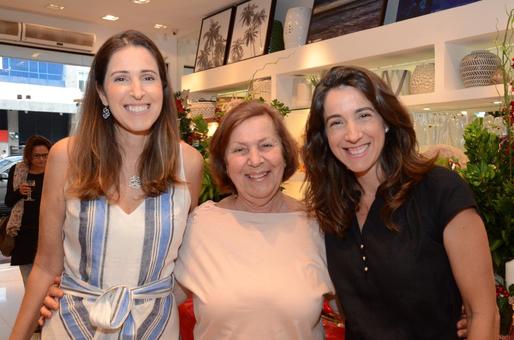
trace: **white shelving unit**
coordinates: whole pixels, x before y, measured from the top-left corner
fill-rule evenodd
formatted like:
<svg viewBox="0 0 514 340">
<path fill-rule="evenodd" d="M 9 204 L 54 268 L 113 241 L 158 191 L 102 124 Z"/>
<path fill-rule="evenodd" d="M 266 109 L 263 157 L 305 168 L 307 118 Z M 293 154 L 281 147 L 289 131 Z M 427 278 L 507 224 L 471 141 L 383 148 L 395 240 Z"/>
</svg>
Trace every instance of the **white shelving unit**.
<svg viewBox="0 0 514 340">
<path fill-rule="evenodd" d="M 345 64 L 363 66 L 374 70 L 413 67 L 417 64 L 429 61 L 435 63 L 435 85 L 434 92 L 400 97 L 402 102 L 412 111 L 419 111 L 428 106 L 431 110 L 495 110 L 498 106 L 492 103 L 503 93 L 503 87 L 494 85 L 482 87 L 465 88 L 459 74 L 459 67 L 461 59 L 472 51 L 479 49 L 487 49 L 495 53 L 496 40 L 505 28 L 507 17 L 506 11 L 514 7 L 514 0 L 483 0 L 471 4 L 330 39 L 292 49 L 281 51 L 232 64 L 188 75 L 182 77 L 182 89 L 211 94 L 245 88 L 253 77 L 258 78 L 271 77 L 271 96 L 290 106 L 293 102 L 293 85 L 295 76 L 309 74 L 325 70 L 333 66 Z M 296 125 L 305 123 L 306 110 L 294 111 L 286 121 L 288 125 L 294 124 L 293 130 L 302 130 Z M 292 182 L 299 182 L 294 185 L 293 193 L 297 191 L 301 179 L 296 175 Z"/>
<path fill-rule="evenodd" d="M 295 48 L 277 52 L 232 64 L 188 75 L 182 77 L 182 87 L 193 92 L 204 92 L 213 93 L 245 87 L 255 72 L 255 78 L 270 77 L 272 82 L 272 96 L 290 105 L 293 94 L 292 81 L 294 75 L 306 74 L 325 70 L 332 66 L 344 64 L 357 65 L 375 69 L 384 68 L 392 68 L 396 65 L 413 65 L 429 60 L 435 62 L 435 89 L 433 93 L 402 96 L 402 101 L 410 110 L 418 110 L 428 106 L 435 110 L 449 110 L 461 108 L 494 108 L 492 101 L 499 96 L 495 86 L 464 88 L 459 73 L 460 60 L 471 51 L 478 49 L 494 49 L 496 36 L 506 27 L 506 10 L 514 7 L 514 0 L 483 0 L 471 4 L 395 23 L 342 36 Z"/>
</svg>

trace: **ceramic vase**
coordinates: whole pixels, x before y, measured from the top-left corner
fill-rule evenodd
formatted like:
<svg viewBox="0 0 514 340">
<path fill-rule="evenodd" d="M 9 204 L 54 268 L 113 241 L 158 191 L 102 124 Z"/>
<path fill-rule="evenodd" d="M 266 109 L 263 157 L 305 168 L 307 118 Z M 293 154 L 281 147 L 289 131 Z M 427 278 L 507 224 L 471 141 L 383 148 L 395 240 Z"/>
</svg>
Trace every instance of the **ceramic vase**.
<svg viewBox="0 0 514 340">
<path fill-rule="evenodd" d="M 461 61 L 460 66 L 460 75 L 465 87 L 485 86 L 494 84 L 493 78 L 499 67 L 501 62 L 498 56 L 490 52 L 483 50 L 478 50 L 472 52 L 464 57 Z"/>
<path fill-rule="evenodd" d="M 284 44 L 286 49 L 292 48 L 304 45 L 306 41 L 309 26 L 310 18 L 312 10 L 308 7 L 294 7 L 287 10 L 284 26 Z"/>
<path fill-rule="evenodd" d="M 410 84 L 410 94 L 418 94 L 425 93 L 434 92 L 435 78 L 435 63 L 424 63 L 416 66 L 412 74 Z"/>
<path fill-rule="evenodd" d="M 294 91 L 295 91 L 293 99 L 293 108 L 305 108 L 310 107 L 312 95 L 312 86 L 304 76 L 297 76 L 294 80 Z"/>
</svg>

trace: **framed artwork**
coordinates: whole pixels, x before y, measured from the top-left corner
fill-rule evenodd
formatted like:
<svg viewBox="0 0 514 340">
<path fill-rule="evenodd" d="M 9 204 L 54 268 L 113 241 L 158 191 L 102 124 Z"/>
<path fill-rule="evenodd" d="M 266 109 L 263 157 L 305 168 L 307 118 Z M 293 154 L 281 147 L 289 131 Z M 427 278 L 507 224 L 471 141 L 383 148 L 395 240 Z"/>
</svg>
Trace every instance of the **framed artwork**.
<svg viewBox="0 0 514 340">
<path fill-rule="evenodd" d="M 412 18 L 459 6 L 475 2 L 480 0 L 429 0 L 431 1 L 423 0 L 389 0 L 387 6 L 384 23 L 385 24 Z"/>
<path fill-rule="evenodd" d="M 233 28 L 231 36 L 231 41 L 228 53 L 228 59 L 227 63 L 233 63 L 242 60 L 265 54 L 269 43 L 274 15 L 275 4 L 275 0 L 249 0 L 238 5 L 236 8 Z"/>
<path fill-rule="evenodd" d="M 314 0 L 313 9 L 308 34 L 307 43 L 311 43 L 375 27 L 382 25 L 386 8 L 387 0 Z"/>
<path fill-rule="evenodd" d="M 227 43 L 230 38 L 231 27 L 234 8 L 232 7 L 205 18 L 202 21 L 196 56 L 195 61 L 194 72 L 205 70 L 215 67 L 224 65 L 227 54 Z"/>
</svg>

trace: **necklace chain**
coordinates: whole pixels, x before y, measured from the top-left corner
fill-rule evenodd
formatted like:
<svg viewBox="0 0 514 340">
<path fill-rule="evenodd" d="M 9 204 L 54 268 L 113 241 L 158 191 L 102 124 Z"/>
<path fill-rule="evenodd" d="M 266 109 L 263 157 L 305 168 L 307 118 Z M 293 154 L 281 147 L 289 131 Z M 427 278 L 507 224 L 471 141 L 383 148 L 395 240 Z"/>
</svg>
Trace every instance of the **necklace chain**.
<svg viewBox="0 0 514 340">
<path fill-rule="evenodd" d="M 141 180 L 140 176 L 134 175 L 129 178 L 129 182 L 128 186 L 133 189 L 140 189 L 141 187 Z"/>
</svg>

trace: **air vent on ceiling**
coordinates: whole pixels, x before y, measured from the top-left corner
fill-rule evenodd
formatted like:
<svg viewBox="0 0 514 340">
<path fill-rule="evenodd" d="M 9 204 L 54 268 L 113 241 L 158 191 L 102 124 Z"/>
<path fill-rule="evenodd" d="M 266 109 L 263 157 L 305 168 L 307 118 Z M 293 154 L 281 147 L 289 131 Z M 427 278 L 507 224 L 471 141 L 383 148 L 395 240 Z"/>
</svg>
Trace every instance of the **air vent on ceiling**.
<svg viewBox="0 0 514 340">
<path fill-rule="evenodd" d="M 9 41 L 20 41 L 21 37 L 22 29 L 21 23 L 17 22 L 8 21 L 4 20 L 0 20 L 0 40 Z"/>
<path fill-rule="evenodd" d="M 24 43 L 28 43 L 34 45 L 45 46 L 58 49 L 67 50 L 73 50 L 85 52 L 92 52 L 96 37 L 94 33 L 85 33 L 70 31 L 62 29 L 40 25 L 34 24 L 22 23 L 23 27 L 21 41 Z"/>
</svg>

